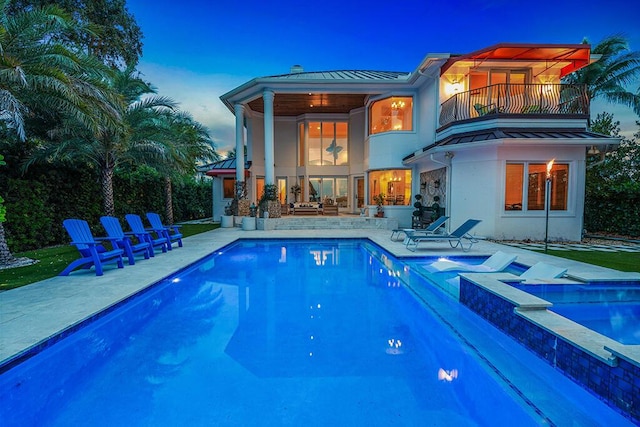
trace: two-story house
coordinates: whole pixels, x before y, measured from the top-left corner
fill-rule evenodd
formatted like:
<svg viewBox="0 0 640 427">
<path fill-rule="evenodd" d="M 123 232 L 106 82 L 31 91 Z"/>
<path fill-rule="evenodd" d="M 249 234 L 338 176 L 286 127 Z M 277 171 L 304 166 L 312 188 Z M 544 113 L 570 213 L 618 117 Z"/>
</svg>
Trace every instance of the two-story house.
<svg viewBox="0 0 640 427">
<path fill-rule="evenodd" d="M 416 194 L 422 194 L 424 206 L 437 202 L 450 218 L 452 228 L 472 217 L 483 220 L 475 229 L 479 235 L 497 239 L 543 239 L 547 223 L 549 239 L 580 240 L 583 226 L 586 150 L 620 141 L 588 131 L 589 101 L 585 87 L 563 84 L 562 77 L 593 62 L 589 45 L 500 44 L 468 54 L 429 54 L 413 72 L 344 70 L 309 73 L 295 65 L 288 74 L 253 79 L 220 97 L 236 117 L 236 152 L 242 153 L 246 143 L 247 163 L 210 171 L 214 178 L 214 218 L 233 196 L 235 179 L 246 180 L 250 200 L 258 200 L 265 182 L 278 185 L 282 203 L 331 199 L 342 212 L 357 213 L 364 207 L 374 212 L 375 196 L 383 196 L 385 216 L 396 218 L 401 226 L 410 226 Z M 294 185 L 300 186 L 300 195 L 289 192 Z"/>
</svg>

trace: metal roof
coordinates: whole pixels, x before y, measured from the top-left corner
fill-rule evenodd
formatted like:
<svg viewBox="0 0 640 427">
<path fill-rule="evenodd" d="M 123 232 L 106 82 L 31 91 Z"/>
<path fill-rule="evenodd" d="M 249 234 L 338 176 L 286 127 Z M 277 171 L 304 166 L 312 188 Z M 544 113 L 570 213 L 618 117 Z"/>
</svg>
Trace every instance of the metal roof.
<svg viewBox="0 0 640 427">
<path fill-rule="evenodd" d="M 453 135 L 435 143 L 423 148 L 423 152 L 435 146 L 451 145 L 507 138 L 514 139 L 530 139 L 534 138 L 539 139 L 544 139 L 548 138 L 557 139 L 581 139 L 606 138 L 609 136 L 578 129 L 524 129 L 500 128 L 494 128 L 471 133 Z"/>
<path fill-rule="evenodd" d="M 331 80 L 335 81 L 358 80 L 383 80 L 381 81 L 396 80 L 409 76 L 410 72 L 381 71 L 363 70 L 337 70 L 333 71 L 300 72 L 264 77 L 260 79 L 293 80 Z"/>
<path fill-rule="evenodd" d="M 207 176 L 215 176 L 220 175 L 235 174 L 236 170 L 236 159 L 234 158 L 222 160 L 199 167 L 199 170 L 205 171 Z M 251 162 L 245 161 L 245 172 L 251 167 Z"/>
</svg>

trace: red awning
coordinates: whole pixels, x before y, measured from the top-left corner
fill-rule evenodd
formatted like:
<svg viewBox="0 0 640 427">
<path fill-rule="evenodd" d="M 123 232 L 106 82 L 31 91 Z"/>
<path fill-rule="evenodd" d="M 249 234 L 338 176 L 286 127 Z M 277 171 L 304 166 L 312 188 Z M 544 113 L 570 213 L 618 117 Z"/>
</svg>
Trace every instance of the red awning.
<svg viewBox="0 0 640 427">
<path fill-rule="evenodd" d="M 480 61 L 478 62 L 501 60 L 519 60 L 565 62 L 569 63 L 562 68 L 560 78 L 587 65 L 590 63 L 590 45 L 586 44 L 573 44 L 569 45 L 547 44 L 518 44 L 502 43 L 470 53 L 450 58 L 441 69 L 441 76 L 457 62 L 462 61 Z"/>
</svg>

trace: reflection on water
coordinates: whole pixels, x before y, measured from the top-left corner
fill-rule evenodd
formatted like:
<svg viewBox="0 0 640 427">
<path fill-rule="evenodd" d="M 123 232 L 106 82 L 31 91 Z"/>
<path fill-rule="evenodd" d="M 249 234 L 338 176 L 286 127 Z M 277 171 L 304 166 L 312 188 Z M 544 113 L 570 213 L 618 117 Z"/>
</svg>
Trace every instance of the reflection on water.
<svg viewBox="0 0 640 427">
<path fill-rule="evenodd" d="M 0 417 L 3 427 L 17 425 L 372 425 L 514 425 L 538 425 L 548 421 L 511 392 L 453 331 L 411 294 L 404 284 L 418 279 L 417 286 L 429 286 L 409 268 L 368 243 L 349 240 L 311 241 L 244 241 L 216 253 L 73 334 L 0 377 Z M 455 303 L 434 293 L 440 304 Z"/>
</svg>

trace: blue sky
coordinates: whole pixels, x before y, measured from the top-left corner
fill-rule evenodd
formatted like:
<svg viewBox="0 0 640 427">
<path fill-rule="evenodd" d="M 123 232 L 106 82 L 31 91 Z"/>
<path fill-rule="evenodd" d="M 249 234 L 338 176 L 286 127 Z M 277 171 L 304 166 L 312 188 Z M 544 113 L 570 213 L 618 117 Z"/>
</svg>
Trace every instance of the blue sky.
<svg viewBox="0 0 640 427">
<path fill-rule="evenodd" d="M 327 0 L 320 2 L 281 0 L 223 2 L 219 0 L 127 0 L 127 6 L 144 32 L 144 52 L 138 68 L 147 80 L 156 86 L 160 94 L 171 97 L 209 129 L 219 151 L 224 152 L 234 145 L 234 117 L 221 103 L 219 96 L 255 77 L 288 73 L 291 65 L 300 64 L 307 71 L 347 69 L 363 69 L 412 72 L 428 53 L 466 53 L 502 42 L 545 43 L 579 43 L 586 37 L 593 45 L 609 35 L 622 34 L 627 37 L 633 50 L 640 50 L 640 4 L 633 0 L 601 0 L 529 2 L 497 0 L 448 2 L 431 0 L 372 2 Z M 621 121 L 624 134 L 630 137 L 637 129 L 634 122 L 638 119 L 628 108 L 611 106 L 596 101 L 592 106 L 592 116 L 601 111 L 613 112 L 616 120 Z"/>
</svg>

